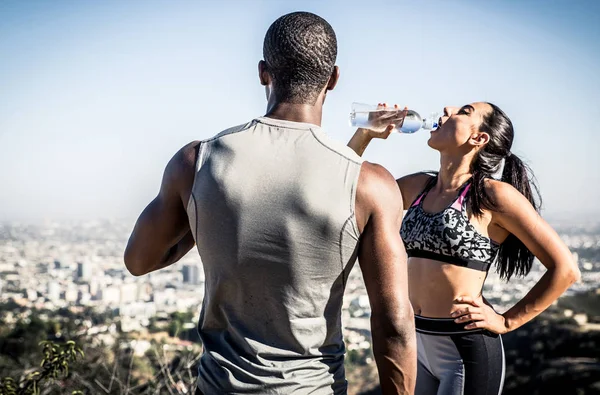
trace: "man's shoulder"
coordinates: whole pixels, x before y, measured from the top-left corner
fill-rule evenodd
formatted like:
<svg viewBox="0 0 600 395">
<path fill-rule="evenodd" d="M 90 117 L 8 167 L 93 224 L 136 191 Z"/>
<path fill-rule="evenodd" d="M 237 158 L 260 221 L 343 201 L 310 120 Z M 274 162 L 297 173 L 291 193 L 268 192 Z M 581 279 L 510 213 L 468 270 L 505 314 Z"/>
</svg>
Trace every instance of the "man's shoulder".
<svg viewBox="0 0 600 395">
<path fill-rule="evenodd" d="M 202 141 L 202 143 L 206 143 L 224 138 L 235 134 L 241 132 L 250 128 L 254 121 L 251 121 L 246 123 L 234 126 L 224 130 L 218 133 L 214 136 L 209 138 Z"/>
<path fill-rule="evenodd" d="M 343 157 L 354 163 L 359 165 L 363 163 L 363 159 L 358 155 L 349 147 L 345 144 L 339 141 L 333 139 L 326 134 L 322 132 L 320 133 L 312 133 L 317 141 L 326 148 Z"/>
<path fill-rule="evenodd" d="M 250 128 L 255 122 L 255 120 L 253 120 L 243 124 L 237 125 L 224 130 L 211 137 L 200 141 L 199 144 L 209 143 L 223 138 L 243 131 Z"/>
<path fill-rule="evenodd" d="M 358 182 L 356 200 L 356 211 L 360 213 L 359 221 L 364 221 L 359 224 L 363 230 L 369 218 L 377 212 L 379 216 L 382 214 L 392 216 L 389 218 L 396 218 L 398 214 L 402 212 L 403 202 L 402 196 L 394 178 L 388 170 L 381 165 L 365 161 L 362 163 L 361 170 Z"/>
<path fill-rule="evenodd" d="M 383 191 L 387 191 L 392 194 L 399 192 L 395 179 L 387 169 L 380 164 L 364 161 L 361 167 L 361 176 L 359 180 L 364 191 L 368 194 L 372 194 L 378 197 Z"/>
</svg>

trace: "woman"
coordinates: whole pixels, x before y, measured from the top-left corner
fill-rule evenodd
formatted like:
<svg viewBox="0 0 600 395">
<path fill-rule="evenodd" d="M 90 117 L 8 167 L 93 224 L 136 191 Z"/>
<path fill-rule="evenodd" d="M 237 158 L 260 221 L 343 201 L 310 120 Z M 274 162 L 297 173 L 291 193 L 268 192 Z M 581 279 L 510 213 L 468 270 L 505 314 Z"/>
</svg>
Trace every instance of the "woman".
<svg viewBox="0 0 600 395">
<path fill-rule="evenodd" d="M 475 103 L 458 108 L 446 107 L 438 128 L 432 131 L 427 145 L 440 152 L 440 171 L 434 176 L 421 172 L 397 179 L 407 212 L 400 231 L 409 257 L 408 271 L 410 299 L 415 313 L 418 347 L 417 394 L 500 394 L 504 377 L 504 354 L 500 335 L 516 329 L 532 319 L 553 303 L 580 275 L 571 253 L 555 232 L 538 214 L 538 205 L 533 195 L 526 166 L 511 150 L 514 134 L 512 123 L 502 110 L 490 103 Z M 490 266 L 495 265 L 502 278 L 508 281 L 514 276 L 525 276 L 530 270 L 535 256 L 548 270 L 527 295 L 506 312 L 498 315 L 482 296 L 482 288 Z M 382 132 L 358 129 L 348 145 L 361 156 L 372 138 L 387 138 L 395 125 L 390 125 Z M 503 167 L 501 181 L 492 178 Z M 403 120 L 399 115 L 386 123 Z"/>
</svg>

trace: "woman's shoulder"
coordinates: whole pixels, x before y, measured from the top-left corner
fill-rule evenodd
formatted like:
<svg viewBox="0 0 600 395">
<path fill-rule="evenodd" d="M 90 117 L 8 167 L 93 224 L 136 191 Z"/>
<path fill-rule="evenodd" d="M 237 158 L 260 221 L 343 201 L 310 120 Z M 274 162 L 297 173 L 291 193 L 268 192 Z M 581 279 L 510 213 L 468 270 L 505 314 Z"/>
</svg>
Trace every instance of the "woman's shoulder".
<svg viewBox="0 0 600 395">
<path fill-rule="evenodd" d="M 408 187 L 415 188 L 422 187 L 424 188 L 426 184 L 436 177 L 437 173 L 436 172 L 422 171 L 423 172 L 418 172 L 407 175 L 400 178 L 396 180 L 398 184 L 406 185 Z"/>
<path fill-rule="evenodd" d="M 494 197 L 503 197 L 508 194 L 515 193 L 519 193 L 517 189 L 510 184 L 506 182 L 499 180 L 491 178 L 485 178 L 483 181 L 484 189 L 485 187 L 486 192 Z"/>
<path fill-rule="evenodd" d="M 511 206 L 517 205 L 523 203 L 528 200 L 513 186 L 506 182 L 490 178 L 486 178 L 483 183 L 486 193 L 491 199 L 495 203 L 496 209 L 495 211 L 503 212 Z"/>
<path fill-rule="evenodd" d="M 436 176 L 436 172 L 427 172 L 423 171 L 404 176 L 396 180 L 397 183 L 401 191 L 403 197 L 405 210 L 407 209 L 418 196 Z"/>
</svg>

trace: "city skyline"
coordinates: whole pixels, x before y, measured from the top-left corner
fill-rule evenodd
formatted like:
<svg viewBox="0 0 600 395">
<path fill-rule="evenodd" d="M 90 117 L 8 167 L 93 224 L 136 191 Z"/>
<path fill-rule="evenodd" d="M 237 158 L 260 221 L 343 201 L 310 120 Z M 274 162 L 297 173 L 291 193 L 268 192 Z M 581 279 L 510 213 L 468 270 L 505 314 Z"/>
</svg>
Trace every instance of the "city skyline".
<svg viewBox="0 0 600 395">
<path fill-rule="evenodd" d="M 135 218 L 158 191 L 163 169 L 170 157 L 187 142 L 210 137 L 221 131 L 265 113 L 264 89 L 258 84 L 257 65 L 262 56 L 262 41 L 267 28 L 280 15 L 301 9 L 319 14 L 331 23 L 338 37 L 341 78 L 338 87 L 328 95 L 324 110 L 323 128 L 334 138 L 346 142 L 354 131 L 347 123 L 351 102 L 396 101 L 424 113 L 481 99 L 493 102 L 505 110 L 514 123 L 516 136 L 513 151 L 529 163 L 538 177 L 548 216 L 593 216 L 600 213 L 596 203 L 600 195 L 599 157 L 600 138 L 591 125 L 600 117 L 600 53 L 600 27 L 595 20 L 600 4 L 592 1 L 509 2 L 481 4 L 463 1 L 400 2 L 376 7 L 363 2 L 271 1 L 208 3 L 177 2 L 29 3 L 11 1 L 0 4 L 0 161 L 0 221 L 54 219 Z M 426 146 L 427 132 L 413 135 L 393 135 L 386 141 L 375 141 L 366 152 L 365 159 L 383 164 L 396 177 L 420 170 L 437 169 L 437 154 Z"/>
</svg>

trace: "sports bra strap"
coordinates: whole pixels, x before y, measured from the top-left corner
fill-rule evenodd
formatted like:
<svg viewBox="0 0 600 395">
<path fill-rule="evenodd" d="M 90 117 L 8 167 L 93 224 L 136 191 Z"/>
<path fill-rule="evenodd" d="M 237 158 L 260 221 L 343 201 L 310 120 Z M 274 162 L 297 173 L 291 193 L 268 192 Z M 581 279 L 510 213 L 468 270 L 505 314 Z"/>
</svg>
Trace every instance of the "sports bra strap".
<svg viewBox="0 0 600 395">
<path fill-rule="evenodd" d="M 412 207 L 419 205 L 421 201 L 422 201 L 429 191 L 435 184 L 437 180 L 437 176 L 435 176 L 430 178 L 425 186 L 425 187 L 415 200 L 411 206 Z"/>
<path fill-rule="evenodd" d="M 449 206 L 462 212 L 471 186 L 471 179 L 467 180 L 459 190 L 459 194 L 454 202 Z M 419 205 L 423 199 L 427 196 L 427 194 L 433 187 L 437 181 L 437 176 L 430 179 L 423 190 L 418 196 L 411 206 L 412 207 Z"/>
<path fill-rule="evenodd" d="M 465 205 L 465 202 L 467 198 L 469 190 L 471 186 L 471 180 L 470 180 L 461 188 L 462 192 L 459 193 L 459 195 L 455 201 L 451 206 L 451 207 L 456 209 L 460 211 L 462 211 Z"/>
</svg>

